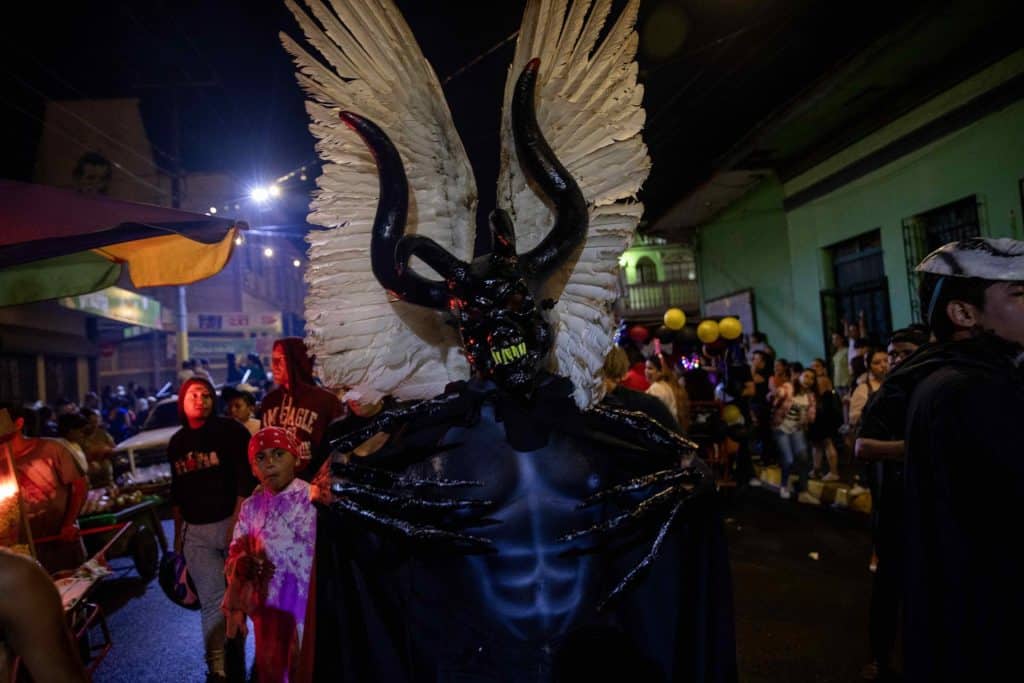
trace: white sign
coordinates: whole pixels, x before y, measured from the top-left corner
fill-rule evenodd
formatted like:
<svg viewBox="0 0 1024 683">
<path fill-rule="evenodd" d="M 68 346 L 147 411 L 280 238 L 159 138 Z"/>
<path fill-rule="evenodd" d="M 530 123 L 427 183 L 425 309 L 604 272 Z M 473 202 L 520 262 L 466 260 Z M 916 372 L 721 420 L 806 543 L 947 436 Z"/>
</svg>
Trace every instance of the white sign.
<svg viewBox="0 0 1024 683">
<path fill-rule="evenodd" d="M 248 338 L 230 338 L 218 337 L 217 338 L 190 336 L 189 341 L 189 352 L 192 357 L 209 359 L 213 362 L 218 362 L 230 352 L 238 357 L 243 358 L 250 353 L 256 352 L 255 340 Z"/>
<path fill-rule="evenodd" d="M 704 306 L 704 317 L 716 317 L 733 316 L 739 319 L 742 325 L 743 333 L 748 335 L 756 330 L 756 318 L 754 306 L 753 289 L 748 289 L 713 299 L 706 300 Z"/>
<path fill-rule="evenodd" d="M 282 314 L 278 312 L 259 312 L 257 313 L 195 313 L 189 314 L 189 331 L 194 332 L 264 332 L 280 334 L 283 328 L 282 321 Z"/>
</svg>

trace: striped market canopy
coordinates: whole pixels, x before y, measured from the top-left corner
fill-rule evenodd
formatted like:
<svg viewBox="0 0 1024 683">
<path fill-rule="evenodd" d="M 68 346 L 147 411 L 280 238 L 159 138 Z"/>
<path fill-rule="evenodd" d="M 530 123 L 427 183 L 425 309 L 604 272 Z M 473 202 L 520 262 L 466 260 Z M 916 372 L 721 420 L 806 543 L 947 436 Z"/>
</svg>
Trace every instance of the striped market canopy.
<svg viewBox="0 0 1024 683">
<path fill-rule="evenodd" d="M 229 260 L 238 230 L 247 228 L 246 223 L 163 207 L 80 194 L 74 191 L 0 179 L 0 307 L 89 293 L 117 283 L 125 267 L 134 286 L 143 287 L 190 284 L 218 273 Z"/>
</svg>

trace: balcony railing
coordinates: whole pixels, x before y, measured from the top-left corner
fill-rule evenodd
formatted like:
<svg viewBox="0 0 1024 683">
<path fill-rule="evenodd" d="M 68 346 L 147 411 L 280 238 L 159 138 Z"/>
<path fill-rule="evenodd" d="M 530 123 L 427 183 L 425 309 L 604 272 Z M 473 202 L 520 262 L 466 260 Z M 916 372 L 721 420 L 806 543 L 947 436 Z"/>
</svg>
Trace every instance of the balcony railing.
<svg viewBox="0 0 1024 683">
<path fill-rule="evenodd" d="M 627 285 L 622 285 L 622 295 L 617 304 L 617 311 L 622 317 L 652 315 L 659 318 L 669 307 L 676 307 L 688 311 L 697 311 L 700 306 L 699 286 L 696 280 L 685 280 L 654 283 Z"/>
</svg>

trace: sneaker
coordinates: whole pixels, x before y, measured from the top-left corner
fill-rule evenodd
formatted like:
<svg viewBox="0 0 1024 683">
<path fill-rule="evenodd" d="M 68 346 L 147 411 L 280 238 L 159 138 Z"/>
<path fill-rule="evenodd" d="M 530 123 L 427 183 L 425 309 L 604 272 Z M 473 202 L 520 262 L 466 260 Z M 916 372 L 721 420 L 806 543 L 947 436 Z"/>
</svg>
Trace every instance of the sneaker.
<svg viewBox="0 0 1024 683">
<path fill-rule="evenodd" d="M 812 505 L 820 505 L 821 503 L 820 499 L 807 492 L 802 492 L 798 494 L 797 500 L 800 503 Z"/>
<path fill-rule="evenodd" d="M 863 487 L 856 483 L 849 491 L 848 496 L 855 497 L 861 495 L 868 492 L 868 489 Z"/>
<path fill-rule="evenodd" d="M 781 487 L 779 491 L 780 498 L 788 501 L 791 497 L 791 493 L 790 489 L 785 487 Z"/>
<path fill-rule="evenodd" d="M 759 487 L 763 484 L 762 483 L 760 479 L 756 477 L 752 477 L 748 482 L 748 485 L 752 487 Z"/>
<path fill-rule="evenodd" d="M 840 479 L 839 475 L 830 471 L 829 473 L 822 478 L 822 481 L 829 482 L 835 481 L 839 481 Z"/>
<path fill-rule="evenodd" d="M 822 478 L 820 473 L 816 470 L 812 470 L 808 475 L 809 479 L 814 480 L 821 480 Z"/>
</svg>

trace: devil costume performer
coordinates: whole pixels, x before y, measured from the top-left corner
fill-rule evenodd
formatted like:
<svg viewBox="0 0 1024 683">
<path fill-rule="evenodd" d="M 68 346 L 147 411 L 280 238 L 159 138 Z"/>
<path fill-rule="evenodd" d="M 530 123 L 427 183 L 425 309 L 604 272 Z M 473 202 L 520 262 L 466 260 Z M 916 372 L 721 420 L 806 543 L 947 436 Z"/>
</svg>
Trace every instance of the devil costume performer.
<svg viewBox="0 0 1024 683">
<path fill-rule="evenodd" d="M 528 1 L 506 94 L 499 207 L 490 214 L 491 252 L 471 259 L 475 194 L 471 173 L 435 76 L 397 10 L 386 0 L 308 4 L 315 20 L 290 4 L 309 41 L 331 65 L 329 69 L 287 36 L 284 44 L 297 60 L 325 167 L 311 220 L 332 229 L 312 235 L 308 329 L 327 381 L 401 399 L 365 425 L 333 442 L 331 497 L 319 516 L 312 643 L 304 642 L 316 680 L 575 680 L 584 675 L 642 680 L 732 680 L 736 678 L 729 569 L 712 477 L 692 442 L 641 414 L 600 404 L 600 370 L 614 327 L 617 261 L 643 210 L 633 199 L 650 166 L 642 140 L 642 90 L 636 83 L 636 0 L 602 33 L 611 3 Z M 411 266 L 413 256 L 441 277 L 427 278 Z"/>
</svg>

